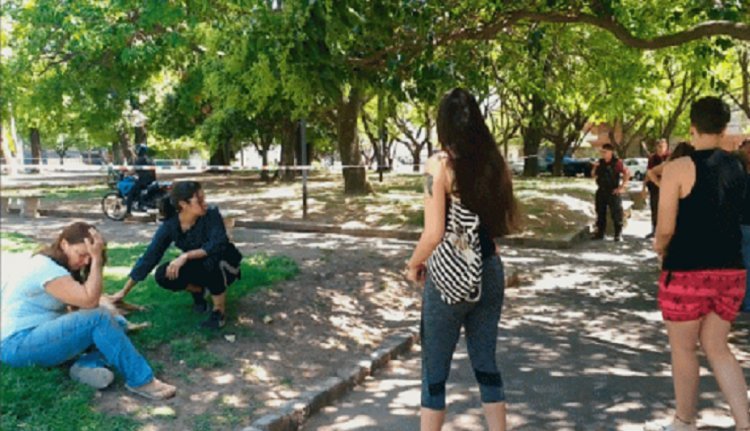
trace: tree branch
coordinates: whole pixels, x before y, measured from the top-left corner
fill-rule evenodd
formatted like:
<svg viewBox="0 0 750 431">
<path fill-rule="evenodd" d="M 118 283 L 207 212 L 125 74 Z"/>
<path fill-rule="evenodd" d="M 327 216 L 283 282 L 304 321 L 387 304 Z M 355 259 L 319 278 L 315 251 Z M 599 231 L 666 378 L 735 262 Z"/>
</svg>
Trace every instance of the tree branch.
<svg viewBox="0 0 750 431">
<path fill-rule="evenodd" d="M 628 29 L 612 17 L 605 16 L 601 17 L 588 14 L 579 13 L 573 14 L 545 13 L 529 11 L 518 11 L 508 14 L 506 20 L 510 25 L 522 20 L 528 20 L 540 22 L 563 23 L 582 23 L 594 26 L 609 32 L 625 45 L 634 48 L 646 50 L 657 50 L 712 36 L 727 36 L 735 39 L 750 41 L 750 25 L 744 23 L 728 21 L 707 21 L 696 25 L 691 28 L 671 34 L 659 36 L 652 38 L 640 38 L 631 34 Z"/>
<path fill-rule="evenodd" d="M 583 13 L 540 12 L 525 10 L 520 10 L 497 15 L 485 22 L 481 22 L 475 27 L 450 29 L 434 38 L 433 46 L 444 46 L 456 41 L 469 40 L 492 40 L 497 38 L 498 34 L 523 21 L 578 24 L 585 24 L 597 27 L 610 33 L 625 45 L 634 48 L 645 50 L 656 50 L 684 44 L 696 40 L 713 36 L 726 36 L 739 40 L 750 41 L 750 25 L 738 22 L 716 20 L 699 23 L 688 29 L 674 33 L 650 38 L 643 38 L 635 36 L 621 23 L 611 16 L 599 16 Z M 393 32 L 401 38 L 401 43 L 395 41 L 389 47 L 361 58 L 351 58 L 350 63 L 354 66 L 367 68 L 380 66 L 389 55 L 398 53 L 404 57 L 413 57 L 425 48 L 428 42 L 414 32 Z"/>
</svg>

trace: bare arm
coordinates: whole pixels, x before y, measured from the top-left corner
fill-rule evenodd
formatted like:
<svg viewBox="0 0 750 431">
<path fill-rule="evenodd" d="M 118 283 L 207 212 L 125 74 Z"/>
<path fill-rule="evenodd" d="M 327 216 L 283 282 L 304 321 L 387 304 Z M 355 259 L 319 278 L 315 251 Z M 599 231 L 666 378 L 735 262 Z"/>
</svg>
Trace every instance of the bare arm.
<svg viewBox="0 0 750 431">
<path fill-rule="evenodd" d="M 407 265 L 410 273 L 423 265 L 443 238 L 445 227 L 445 210 L 448 181 L 446 160 L 434 157 L 429 160 L 426 171 L 425 178 L 424 211 L 424 229 L 417 245 Z"/>
<path fill-rule="evenodd" d="M 622 174 L 623 179 L 622 183 L 619 188 L 619 193 L 625 192 L 627 190 L 627 186 L 629 182 L 630 174 L 630 173 L 627 167 L 623 165 L 623 176 Z"/>
<path fill-rule="evenodd" d="M 652 168 L 647 171 L 646 175 L 649 181 L 653 183 L 658 187 L 660 187 L 662 173 L 667 162 L 666 162 Z"/>
<path fill-rule="evenodd" d="M 98 307 L 100 298 L 102 293 L 103 281 L 102 277 L 103 263 L 102 255 L 103 241 L 97 231 L 93 242 L 85 239 L 90 255 L 90 269 L 88 277 L 84 283 L 79 283 L 70 276 L 60 277 L 48 282 L 45 286 L 45 290 L 51 295 L 63 303 L 81 308 L 94 308 Z"/>
</svg>

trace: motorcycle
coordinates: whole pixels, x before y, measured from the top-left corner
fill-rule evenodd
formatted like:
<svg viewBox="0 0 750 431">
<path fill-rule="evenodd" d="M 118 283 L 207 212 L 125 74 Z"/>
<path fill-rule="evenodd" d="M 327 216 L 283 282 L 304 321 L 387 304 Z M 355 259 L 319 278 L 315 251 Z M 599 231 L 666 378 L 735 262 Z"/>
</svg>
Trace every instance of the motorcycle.
<svg viewBox="0 0 750 431">
<path fill-rule="evenodd" d="M 108 176 L 108 184 L 113 191 L 108 192 L 102 199 L 101 204 L 102 210 L 107 218 L 117 221 L 123 220 L 127 214 L 127 198 L 133 187 L 136 187 L 137 176 L 133 175 L 128 175 L 126 170 L 115 171 L 110 169 Z M 132 206 L 132 211 L 147 212 L 154 210 L 161 210 L 160 205 L 161 201 L 168 196 L 172 186 L 172 181 L 154 181 L 145 188 L 140 191 L 140 199 L 136 199 Z"/>
</svg>

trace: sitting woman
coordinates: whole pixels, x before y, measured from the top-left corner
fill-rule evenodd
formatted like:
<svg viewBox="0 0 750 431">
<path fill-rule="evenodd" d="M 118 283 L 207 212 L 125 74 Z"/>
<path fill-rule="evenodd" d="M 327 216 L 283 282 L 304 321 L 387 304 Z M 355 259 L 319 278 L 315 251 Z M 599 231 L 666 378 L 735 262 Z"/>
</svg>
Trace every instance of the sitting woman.
<svg viewBox="0 0 750 431">
<path fill-rule="evenodd" d="M 16 367 L 35 365 L 47 367 L 59 365 L 89 350 L 74 363 L 69 372 L 73 379 L 98 389 L 106 388 L 114 380 L 114 375 L 105 365 L 110 365 L 125 376 L 126 389 L 150 399 L 159 400 L 173 397 L 177 389 L 156 379 L 147 361 L 138 353 L 121 326 L 107 310 L 98 307 L 102 291 L 102 272 L 105 259 L 105 244 L 99 232 L 89 224 L 77 222 L 66 227 L 54 242 L 33 256 L 28 264 L 9 277 L 2 290 L 2 325 L 0 329 L 0 360 L 5 364 Z M 66 313 L 66 305 L 76 307 L 81 310 Z"/>
<path fill-rule="evenodd" d="M 193 181 L 184 181 L 175 184 L 165 208 L 166 219 L 158 229 L 144 255 L 140 257 L 131 271 L 130 276 L 123 289 L 111 297 L 115 302 L 122 300 L 138 282 L 142 281 L 159 263 L 169 246 L 173 243 L 184 252 L 173 260 L 162 264 L 156 269 L 155 280 L 160 286 L 173 291 L 186 290 L 192 294 L 194 302 L 194 310 L 198 312 L 207 312 L 211 309 L 205 297 L 207 289 L 210 293 L 213 301 L 213 310 L 206 321 L 200 325 L 206 328 L 217 329 L 225 325 L 226 288 L 240 277 L 240 262 L 242 257 L 238 250 L 228 239 L 221 214 L 216 207 L 208 207 L 205 201 L 205 195 L 199 182 Z"/>
</svg>

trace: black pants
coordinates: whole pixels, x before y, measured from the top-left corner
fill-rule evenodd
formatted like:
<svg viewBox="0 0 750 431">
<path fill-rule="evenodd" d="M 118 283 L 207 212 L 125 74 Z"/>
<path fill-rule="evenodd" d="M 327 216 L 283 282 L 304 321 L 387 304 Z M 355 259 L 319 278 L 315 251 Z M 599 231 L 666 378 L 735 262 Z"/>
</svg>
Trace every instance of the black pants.
<svg viewBox="0 0 750 431">
<path fill-rule="evenodd" d="M 154 191 L 158 188 L 155 182 L 145 182 L 138 180 L 140 181 L 135 182 L 133 187 L 127 197 L 127 211 L 131 212 L 133 204 L 137 202 L 140 209 L 143 209 L 144 205 L 150 201 Z"/>
<path fill-rule="evenodd" d="M 595 206 L 597 217 L 597 221 L 596 223 L 598 235 L 604 235 L 606 228 L 606 222 L 607 208 L 609 208 L 614 225 L 615 236 L 617 236 L 621 233 L 623 225 L 623 216 L 622 199 L 619 194 L 613 194 L 613 191 L 608 189 L 597 189 L 595 197 Z"/>
<path fill-rule="evenodd" d="M 655 232 L 658 216 L 659 188 L 651 184 L 648 185 L 649 195 L 649 202 L 651 213 L 652 228 L 652 232 Z"/>
<path fill-rule="evenodd" d="M 132 209 L 133 205 L 137 200 L 140 207 L 142 204 L 140 197 L 141 197 L 141 191 L 143 190 L 143 186 L 137 182 L 136 182 L 126 197 L 127 212 L 130 213 Z"/>
<path fill-rule="evenodd" d="M 225 276 L 224 272 L 219 265 L 215 265 L 211 270 L 207 270 L 204 264 L 204 259 L 193 259 L 186 262 L 181 268 L 176 279 L 170 280 L 166 275 L 166 269 L 170 262 L 164 263 L 157 267 L 154 276 L 157 283 L 163 288 L 174 291 L 178 291 L 185 290 L 188 284 L 202 287 L 210 291 L 211 295 L 219 295 L 225 292 L 228 285 L 237 278 L 234 278 L 225 280 Z"/>
</svg>

